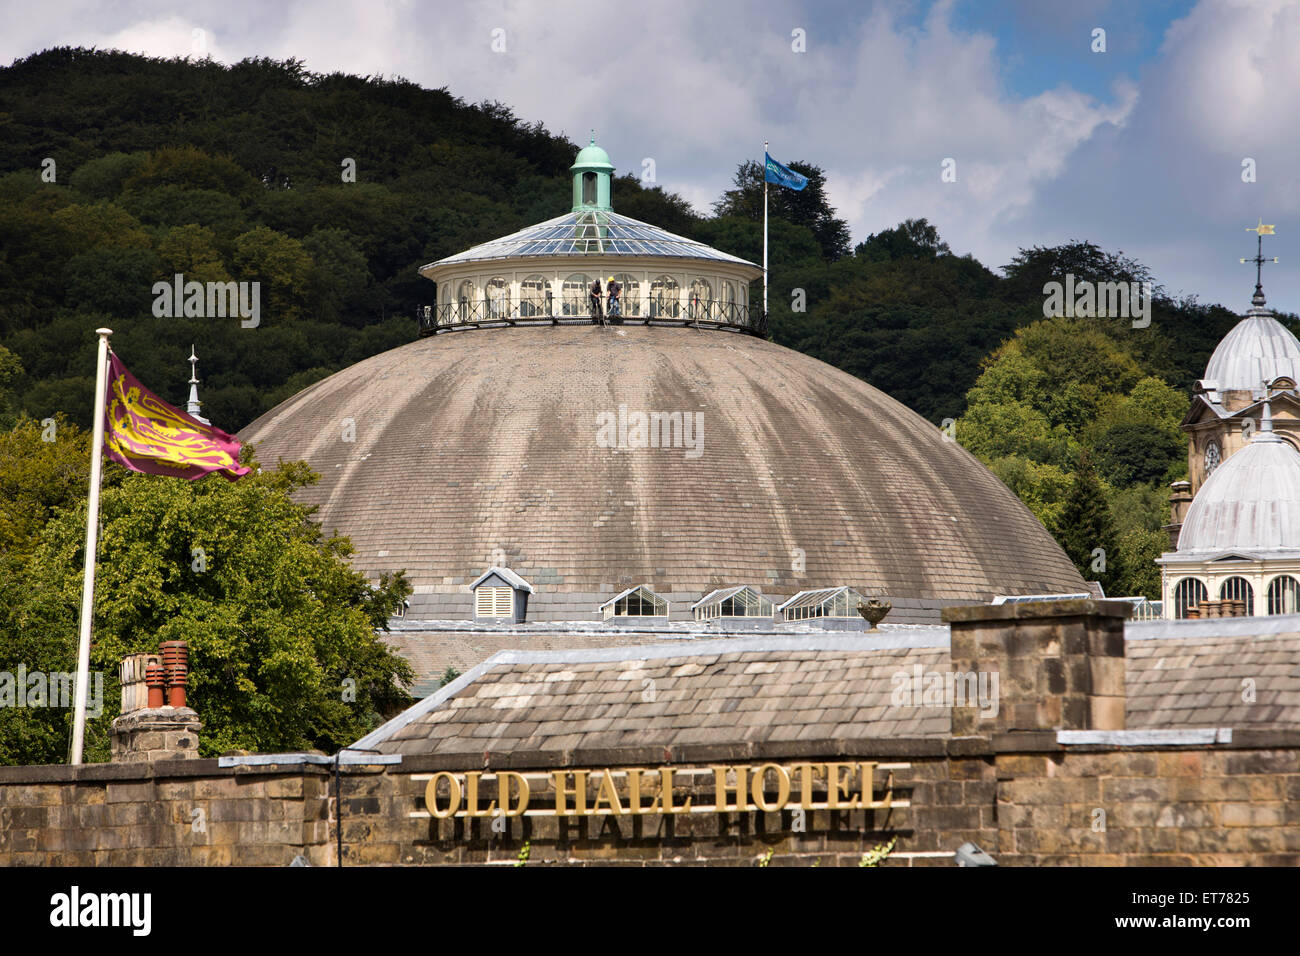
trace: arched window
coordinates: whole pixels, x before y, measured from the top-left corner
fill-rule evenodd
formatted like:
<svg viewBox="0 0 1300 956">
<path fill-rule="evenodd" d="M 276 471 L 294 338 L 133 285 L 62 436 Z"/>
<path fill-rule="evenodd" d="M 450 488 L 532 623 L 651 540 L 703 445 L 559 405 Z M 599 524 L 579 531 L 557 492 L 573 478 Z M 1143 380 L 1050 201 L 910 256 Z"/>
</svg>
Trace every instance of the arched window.
<svg viewBox="0 0 1300 956">
<path fill-rule="evenodd" d="M 670 276 L 662 275 L 652 280 L 650 286 L 650 318 L 677 318 L 680 314 L 680 285 Z"/>
<path fill-rule="evenodd" d="M 593 172 L 584 172 L 582 178 L 582 203 L 594 206 L 597 202 L 597 175 Z"/>
<path fill-rule="evenodd" d="M 639 279 L 629 274 L 623 273 L 614 276 L 616 282 L 622 286 L 621 295 L 621 313 L 625 316 L 641 316 L 640 283 Z"/>
<path fill-rule="evenodd" d="M 572 274 L 564 281 L 562 291 L 562 314 L 567 317 L 590 316 L 587 299 L 591 278 L 583 274 Z"/>
<path fill-rule="evenodd" d="M 1253 598 L 1253 589 L 1249 582 L 1243 577 L 1235 576 L 1225 580 L 1220 587 L 1219 596 L 1221 600 L 1240 600 L 1245 603 L 1245 616 L 1253 616 L 1254 609 Z"/>
<path fill-rule="evenodd" d="M 737 318 L 736 311 L 735 284 L 730 281 L 723 281 L 721 291 L 721 320 L 729 322 L 735 322 Z"/>
<path fill-rule="evenodd" d="M 487 317 L 493 319 L 500 319 L 506 317 L 510 311 L 510 304 L 509 287 L 505 278 L 498 276 L 490 279 L 485 288 L 487 304 Z"/>
<path fill-rule="evenodd" d="M 544 276 L 534 274 L 527 277 L 520 283 L 520 317 L 539 317 L 548 315 L 547 294 L 549 290 L 549 282 Z"/>
<path fill-rule="evenodd" d="M 1290 576 L 1285 575 L 1274 578 L 1270 583 L 1267 592 L 1267 613 L 1271 615 L 1300 613 L 1300 581 Z"/>
<path fill-rule="evenodd" d="M 475 312 L 475 287 L 473 281 L 467 279 L 460 283 L 457 293 L 457 321 L 464 322 L 470 321 Z"/>
<path fill-rule="evenodd" d="M 688 316 L 693 319 L 713 319 L 717 307 L 713 301 L 713 292 L 711 284 L 705 279 L 697 277 L 691 282 L 688 300 Z"/>
<path fill-rule="evenodd" d="M 1204 583 L 1194 578 L 1185 578 L 1178 582 L 1174 590 L 1175 616 L 1181 619 L 1187 617 L 1189 608 L 1196 607 L 1208 599 L 1208 592 Z"/>
</svg>

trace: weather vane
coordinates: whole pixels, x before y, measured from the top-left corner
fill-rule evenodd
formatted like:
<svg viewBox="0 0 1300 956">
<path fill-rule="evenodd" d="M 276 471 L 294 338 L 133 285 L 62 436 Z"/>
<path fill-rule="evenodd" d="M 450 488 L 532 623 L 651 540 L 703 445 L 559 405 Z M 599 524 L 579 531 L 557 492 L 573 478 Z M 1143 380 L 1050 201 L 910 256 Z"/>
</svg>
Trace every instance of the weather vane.
<svg viewBox="0 0 1300 956">
<path fill-rule="evenodd" d="M 1275 235 L 1275 225 L 1263 224 L 1261 217 L 1256 227 L 1246 227 L 1246 231 L 1257 232 L 1257 255 L 1253 259 L 1241 258 L 1240 263 L 1255 262 L 1257 269 L 1257 281 L 1254 294 L 1252 298 L 1252 305 L 1256 307 L 1264 307 L 1265 299 L 1262 289 L 1262 265 L 1266 262 L 1278 263 L 1277 257 L 1268 258 L 1262 257 L 1262 239 L 1264 235 Z"/>
</svg>

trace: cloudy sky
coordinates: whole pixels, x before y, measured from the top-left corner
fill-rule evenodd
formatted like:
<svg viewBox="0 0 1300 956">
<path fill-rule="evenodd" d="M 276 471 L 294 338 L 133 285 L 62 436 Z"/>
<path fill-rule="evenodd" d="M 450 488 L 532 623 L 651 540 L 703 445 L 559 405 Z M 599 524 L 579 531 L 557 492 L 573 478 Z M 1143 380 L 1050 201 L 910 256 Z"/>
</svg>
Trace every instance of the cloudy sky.
<svg viewBox="0 0 1300 956">
<path fill-rule="evenodd" d="M 1243 231 L 1261 218 L 1279 228 L 1268 254 L 1282 258 L 1264 277 L 1271 305 L 1300 312 L 1300 0 L 942 0 L 938 2 L 666 0 L 614 4 L 584 0 L 442 0 L 438 2 L 194 0 L 188 3 L 55 0 L 36 5 L 5 0 L 0 63 L 56 45 L 98 46 L 164 56 L 193 55 L 198 36 L 208 54 L 226 63 L 255 55 L 302 59 L 310 70 L 398 76 L 475 101 L 493 99 L 578 141 L 593 127 L 621 171 L 640 173 L 652 158 L 657 181 L 705 211 L 727 185 L 739 161 L 760 157 L 765 138 L 777 159 L 812 161 L 827 170 L 832 200 L 858 240 L 909 217 L 928 217 L 952 247 L 996 269 L 1022 246 L 1088 239 L 1146 262 L 1169 290 L 1244 309 L 1253 286 L 1253 270 L 1237 261 L 1253 252 L 1254 236 Z M 941 165 L 955 159 L 956 182 L 941 182 Z M 1255 182 L 1242 182 L 1245 160 L 1254 160 Z M 1104 30 L 1105 52 L 1093 52 L 1097 29 Z"/>
</svg>

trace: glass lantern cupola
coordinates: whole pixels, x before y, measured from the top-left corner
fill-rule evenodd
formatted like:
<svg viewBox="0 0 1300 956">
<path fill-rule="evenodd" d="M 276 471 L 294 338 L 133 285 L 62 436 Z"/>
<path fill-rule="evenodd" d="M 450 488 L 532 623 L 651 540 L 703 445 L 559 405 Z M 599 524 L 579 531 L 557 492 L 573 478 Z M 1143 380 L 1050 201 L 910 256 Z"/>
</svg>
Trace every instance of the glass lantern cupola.
<svg viewBox="0 0 1300 956">
<path fill-rule="evenodd" d="M 595 144 L 593 129 L 589 145 L 580 151 L 570 169 L 573 181 L 573 212 L 611 212 L 611 179 L 614 168 L 607 153 Z"/>
<path fill-rule="evenodd" d="M 594 322 L 609 318 L 622 325 L 625 321 L 726 328 L 764 336 L 767 318 L 749 305 L 749 284 L 762 277 L 762 269 L 752 262 L 612 210 L 613 163 L 605 150 L 596 145 L 594 130 L 588 145 L 580 149 L 570 167 L 573 205 L 567 213 L 421 266 L 418 273 L 436 283 L 438 304 L 422 306 L 417 314 L 421 335 L 500 325 Z M 618 293 L 619 307 L 611 317 L 604 314 L 611 285 Z"/>
</svg>

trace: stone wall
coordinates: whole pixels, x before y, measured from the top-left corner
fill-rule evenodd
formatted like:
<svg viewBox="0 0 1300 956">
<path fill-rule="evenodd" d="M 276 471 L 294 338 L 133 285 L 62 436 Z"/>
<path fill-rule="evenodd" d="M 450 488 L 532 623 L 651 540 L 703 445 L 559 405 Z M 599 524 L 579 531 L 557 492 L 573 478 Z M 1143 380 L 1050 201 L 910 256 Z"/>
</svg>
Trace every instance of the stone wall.
<svg viewBox="0 0 1300 956">
<path fill-rule="evenodd" d="M 0 865 L 72 866 L 287 865 L 300 853 L 313 865 L 328 865 L 334 857 L 327 769 L 317 767 L 220 769 L 216 759 L 174 759 L 142 763 L 0 768 Z"/>
<path fill-rule="evenodd" d="M 754 865 L 771 849 L 770 865 L 857 865 L 863 853 L 897 835 L 900 840 L 885 866 L 953 865 L 952 853 L 963 843 L 973 841 L 1003 865 L 1300 865 L 1300 734 L 1289 732 L 1242 733 L 1244 747 L 1064 748 L 1051 733 L 962 740 L 884 740 L 852 742 L 829 759 L 911 763 L 910 769 L 894 771 L 894 797 L 911 805 L 884 810 L 810 811 L 803 834 L 795 832 L 793 811 L 581 819 L 565 821 L 546 816 L 510 820 L 505 834 L 493 834 L 489 820 L 437 820 L 409 815 L 423 810 L 428 775 L 439 770 L 466 770 L 464 759 L 407 758 L 400 774 L 375 774 L 364 784 L 370 810 L 345 826 L 345 858 L 364 863 L 433 864 L 512 863 L 528 841 L 529 864 Z M 628 750 L 580 759 L 587 764 L 656 767 L 655 754 Z M 707 769 L 715 761 L 728 764 L 746 760 L 732 749 L 696 748 L 680 766 Z M 758 751 L 751 762 L 817 760 L 826 746 Z M 702 774 L 702 788 L 678 794 L 711 800 L 712 775 Z M 534 798 L 543 806 L 554 790 L 543 786 Z M 490 786 L 482 792 L 483 805 L 497 796 Z"/>
<path fill-rule="evenodd" d="M 1233 734 L 1239 743 L 1230 748 L 1111 749 L 1092 748 L 1063 755 L 1053 750 L 999 754 L 996 760 L 1000 862 L 1036 865 L 1186 866 L 1300 865 L 1300 734 L 1294 731 L 1253 731 Z"/>
<path fill-rule="evenodd" d="M 754 865 L 770 851 L 769 865 L 857 865 L 862 853 L 896 835 L 899 843 L 885 866 L 952 865 L 952 851 L 972 840 L 1003 865 L 1300 865 L 1300 731 L 1239 731 L 1228 744 L 1172 747 L 1063 746 L 1053 733 L 1020 733 L 953 739 L 875 739 L 744 747 L 699 746 L 668 753 L 644 749 L 521 755 L 407 757 L 400 766 L 342 768 L 344 864 L 513 865 L 527 841 L 530 864 Z M 313 865 L 336 864 L 332 768 L 304 765 L 221 768 L 215 759 L 114 765 L 0 768 L 0 865 L 287 865 L 300 855 Z M 511 819 L 504 833 L 493 833 L 489 819 L 436 820 L 423 814 L 428 777 L 438 771 L 501 769 L 545 773 L 564 767 L 701 768 L 697 787 L 679 792 L 709 802 L 712 764 L 821 762 L 828 760 L 911 764 L 894 773 L 894 800 L 911 806 L 808 812 L 805 832 L 795 832 L 793 811 L 559 820 L 544 816 Z M 534 805 L 546 805 L 546 786 L 538 786 Z M 483 804 L 497 795 L 485 787 Z"/>
</svg>

